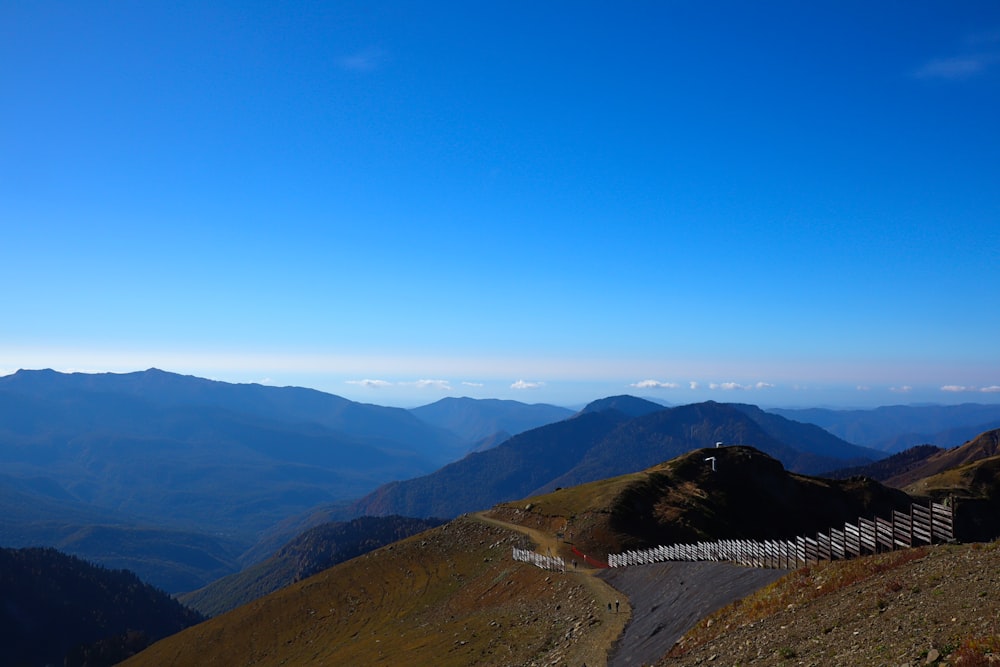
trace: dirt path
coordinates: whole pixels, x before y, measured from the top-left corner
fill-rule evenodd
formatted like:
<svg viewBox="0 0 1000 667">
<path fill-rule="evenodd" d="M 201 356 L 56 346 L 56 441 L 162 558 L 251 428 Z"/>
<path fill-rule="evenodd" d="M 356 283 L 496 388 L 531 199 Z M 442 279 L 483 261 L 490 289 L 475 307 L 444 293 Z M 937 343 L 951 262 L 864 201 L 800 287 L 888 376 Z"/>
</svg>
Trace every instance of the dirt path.
<svg viewBox="0 0 1000 667">
<path fill-rule="evenodd" d="M 565 661 L 566 665 L 607 666 L 610 653 L 632 617 L 628 597 L 598 576 L 601 571 L 581 564 L 576 568 L 569 567 L 564 575 L 576 578 L 593 597 L 594 613 L 603 621 L 592 625 L 584 639 L 575 646 Z M 526 535 L 535 543 L 537 552 L 556 555 L 564 545 L 558 538 L 538 530 L 496 519 L 481 512 L 470 516 L 482 522 Z"/>
<path fill-rule="evenodd" d="M 600 624 L 596 633 L 588 639 L 585 650 L 574 655 L 566 664 L 607 665 L 611 667 L 628 667 L 657 663 L 682 635 L 708 614 L 784 576 L 788 571 L 749 568 L 723 563 L 701 562 L 673 562 L 608 569 L 593 569 L 581 562 L 577 569 L 569 568 L 566 574 L 580 579 L 594 597 L 595 604 L 610 622 Z M 539 530 L 500 520 L 482 513 L 473 515 L 477 520 L 529 536 L 539 553 L 557 555 L 565 546 L 557 537 Z"/>
<path fill-rule="evenodd" d="M 598 576 L 628 597 L 633 608 L 633 617 L 612 653 L 608 664 L 612 667 L 622 667 L 657 663 L 682 635 L 708 614 L 759 589 L 788 573 L 784 570 L 748 568 L 725 563 L 701 562 L 668 562 L 604 570 Z"/>
</svg>

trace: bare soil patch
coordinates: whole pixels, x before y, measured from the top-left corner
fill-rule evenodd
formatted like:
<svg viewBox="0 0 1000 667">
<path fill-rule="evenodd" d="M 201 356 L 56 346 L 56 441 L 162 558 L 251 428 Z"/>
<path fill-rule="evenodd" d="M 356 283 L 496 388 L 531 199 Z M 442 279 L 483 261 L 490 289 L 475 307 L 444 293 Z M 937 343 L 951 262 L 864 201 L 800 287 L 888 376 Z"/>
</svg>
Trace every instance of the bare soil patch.
<svg viewBox="0 0 1000 667">
<path fill-rule="evenodd" d="M 610 569 L 601 572 L 599 577 L 627 596 L 633 611 L 632 619 L 612 653 L 609 665 L 619 667 L 652 664 L 661 659 L 682 635 L 708 614 L 767 585 L 785 575 L 787 571 L 749 568 L 723 563 L 699 562 L 669 562 Z"/>
</svg>

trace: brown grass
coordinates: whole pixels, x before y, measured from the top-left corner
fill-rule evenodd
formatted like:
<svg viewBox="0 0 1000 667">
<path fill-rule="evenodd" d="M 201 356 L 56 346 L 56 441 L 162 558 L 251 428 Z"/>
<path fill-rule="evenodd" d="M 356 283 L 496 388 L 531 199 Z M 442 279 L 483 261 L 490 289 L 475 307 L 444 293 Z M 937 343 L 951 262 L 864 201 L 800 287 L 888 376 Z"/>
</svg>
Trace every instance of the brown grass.
<svg viewBox="0 0 1000 667">
<path fill-rule="evenodd" d="M 125 664 L 130 666 L 273 665 L 434 665 L 445 666 L 530 664 L 541 656 L 598 664 L 620 629 L 609 627 L 612 619 L 601 611 L 608 600 L 597 598 L 588 576 L 578 573 L 553 573 L 511 560 L 511 545 L 524 543 L 525 536 L 469 517 L 349 561 L 151 646 Z"/>
</svg>

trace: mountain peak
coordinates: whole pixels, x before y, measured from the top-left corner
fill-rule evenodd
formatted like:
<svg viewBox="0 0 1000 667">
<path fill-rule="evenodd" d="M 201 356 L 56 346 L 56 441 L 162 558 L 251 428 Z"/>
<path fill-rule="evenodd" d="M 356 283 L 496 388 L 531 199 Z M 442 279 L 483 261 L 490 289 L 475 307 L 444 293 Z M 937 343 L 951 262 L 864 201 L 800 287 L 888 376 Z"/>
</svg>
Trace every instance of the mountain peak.
<svg viewBox="0 0 1000 667">
<path fill-rule="evenodd" d="M 637 417 L 667 409 L 664 405 L 629 395 L 619 395 L 596 400 L 588 404 L 582 409 L 581 413 L 599 412 L 609 410 L 616 410 L 630 417 Z"/>
</svg>

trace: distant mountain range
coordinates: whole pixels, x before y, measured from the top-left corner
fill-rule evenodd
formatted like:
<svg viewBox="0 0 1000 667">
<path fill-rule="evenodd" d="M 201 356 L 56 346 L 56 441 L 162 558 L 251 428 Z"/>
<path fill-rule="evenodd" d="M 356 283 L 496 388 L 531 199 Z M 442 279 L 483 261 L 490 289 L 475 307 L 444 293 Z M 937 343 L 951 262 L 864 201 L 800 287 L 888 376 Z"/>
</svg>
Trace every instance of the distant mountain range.
<svg viewBox="0 0 1000 667">
<path fill-rule="evenodd" d="M 57 502 L 72 499 L 126 517 L 149 520 L 157 524 L 247 539 L 292 513 L 323 502 L 354 497 L 386 481 L 429 471 L 465 450 L 455 436 L 424 423 L 405 410 L 358 404 L 312 390 L 227 384 L 150 370 L 141 373 L 89 375 L 23 371 L 0 379 L 0 458 L 8 475 L 49 479 L 49 488 L 36 488 L 37 494 Z"/>
<path fill-rule="evenodd" d="M 424 408 L 425 420 L 408 410 L 363 404 L 309 389 L 224 383 L 152 369 L 123 375 L 19 371 L 0 380 L 0 546 L 50 546 L 115 567 L 126 567 L 171 592 L 190 591 L 242 567 L 244 551 L 259 559 L 257 538 L 288 518 L 321 505 L 356 499 L 386 482 L 430 472 L 476 447 L 474 435 L 495 427 L 512 432 L 567 415 L 566 410 L 549 406 L 534 407 L 510 401 L 500 404 L 460 401 L 461 410 L 448 402 Z M 456 432 L 434 422 L 455 425 Z"/>
<path fill-rule="evenodd" d="M 526 537 L 503 536 L 467 517 L 437 529 L 438 520 L 493 507 L 491 515 L 556 533 L 552 549 L 574 546 L 598 553 L 666 542 L 735 537 L 771 538 L 823 528 L 848 518 L 904 508 L 913 497 L 958 503 L 961 534 L 987 540 L 1000 532 L 1000 429 L 988 430 L 949 450 L 927 444 L 893 455 L 845 441 L 820 426 L 750 405 L 710 402 L 670 407 L 632 396 L 605 397 L 574 413 L 555 406 L 450 398 L 411 411 L 367 405 L 309 390 L 226 384 L 151 370 L 142 373 L 89 375 L 26 370 L 0 379 L 0 546 L 50 545 L 114 568 L 127 568 L 172 593 L 213 615 L 257 599 L 191 635 L 194 665 L 217 649 L 202 645 L 259 622 L 297 632 L 303 628 L 279 615 L 295 608 L 315 628 L 350 629 L 352 649 L 364 652 L 358 631 L 367 623 L 406 624 L 398 609 L 409 609 L 421 618 L 411 637 L 426 637 L 440 602 L 452 613 L 533 590 L 498 564 Z M 129 596 L 157 597 L 131 573 L 106 573 L 51 550 L 0 549 L 1 592 L 0 621 L 20 634 L 24 622 L 62 618 L 63 611 L 31 606 L 53 594 L 82 591 L 94 601 L 90 608 L 66 607 L 84 624 L 113 617 L 103 608 L 108 595 L 136 618 L 146 618 Z M 28 649 L 22 659 L 93 667 L 122 659 L 152 637 L 175 631 L 145 621 L 121 631 L 113 622 L 62 643 Z M 958 406 L 952 411 L 935 408 L 918 423 L 951 435 L 990 415 L 990 406 Z M 871 433 L 886 432 L 898 409 L 849 416 Z M 316 608 L 312 590 L 293 583 L 323 570 L 322 605 Z M 187 619 L 193 613 L 171 602 L 154 616 Z M 361 610 L 383 588 L 393 610 Z M 846 415 L 800 411 L 831 425 Z M 838 469 L 841 481 L 806 476 Z M 518 611 L 503 622 L 515 624 L 535 616 Z M 330 582 L 342 573 L 353 578 L 349 589 Z M 496 618 L 482 630 L 485 636 L 500 632 Z M 229 641 L 223 648 L 236 656 L 243 649 Z M 427 536 L 397 541 L 422 530 Z M 17 574 L 26 562 L 33 575 Z"/>
<path fill-rule="evenodd" d="M 387 484 L 357 502 L 350 509 L 357 514 L 453 517 L 464 512 L 485 509 L 500 502 L 647 468 L 696 448 L 713 446 L 718 442 L 752 445 L 782 460 L 792 470 L 814 473 L 855 463 L 869 462 L 880 456 L 879 452 L 849 444 L 813 425 L 797 423 L 747 405 L 730 405 L 711 402 L 670 408 L 631 397 L 613 397 L 590 404 L 575 417 L 525 432 L 487 451 L 474 453 L 423 477 Z"/>
<path fill-rule="evenodd" d="M 886 452 L 898 452 L 916 445 L 929 444 L 947 448 L 956 446 L 985 431 L 1000 427 L 1000 404 L 963 404 L 957 405 L 888 406 L 865 410 L 838 410 L 817 408 L 805 409 L 772 409 L 771 412 L 792 420 L 816 424 L 847 441 Z"/>
<path fill-rule="evenodd" d="M 511 400 L 456 398 L 449 397 L 428 405 L 411 409 L 411 413 L 424 422 L 453 433 L 466 442 L 480 442 L 499 434 L 516 435 L 522 432 L 571 417 L 575 412 L 566 408 L 545 404 L 526 404 Z"/>
<path fill-rule="evenodd" d="M 709 403 L 671 408 L 633 396 L 613 396 L 594 401 L 577 414 L 562 407 L 453 397 L 410 410 L 358 403 L 310 389 L 224 383 L 152 369 L 123 375 L 21 371 L 0 380 L 0 546 L 51 546 L 108 566 L 128 568 L 170 593 L 191 591 L 263 559 L 304 530 L 330 520 L 344 520 L 365 514 L 446 517 L 506 500 L 651 466 L 691 449 L 722 443 L 754 445 L 778 458 L 791 470 L 814 473 L 866 463 L 884 456 L 884 451 L 857 447 L 806 421 L 814 420 L 832 430 L 854 424 L 850 432 L 903 441 L 915 432 L 959 433 L 1000 413 L 1000 406 L 889 408 L 870 411 L 764 411 L 749 405 Z"/>
</svg>

